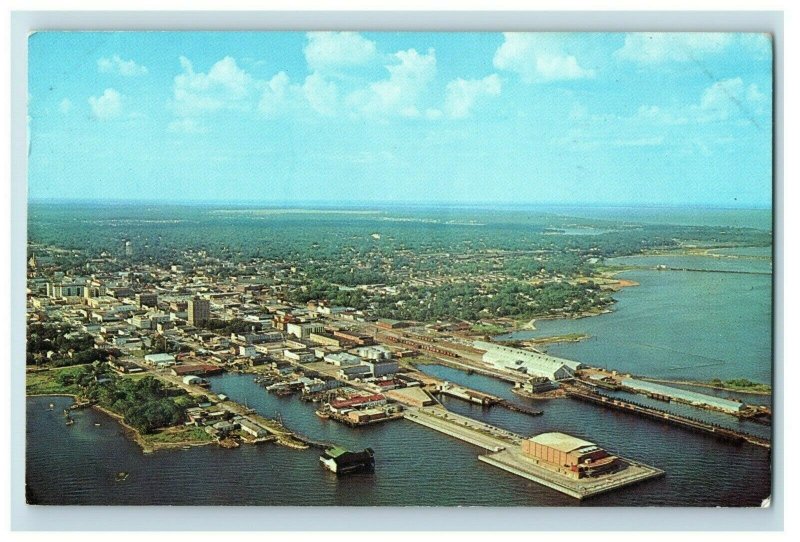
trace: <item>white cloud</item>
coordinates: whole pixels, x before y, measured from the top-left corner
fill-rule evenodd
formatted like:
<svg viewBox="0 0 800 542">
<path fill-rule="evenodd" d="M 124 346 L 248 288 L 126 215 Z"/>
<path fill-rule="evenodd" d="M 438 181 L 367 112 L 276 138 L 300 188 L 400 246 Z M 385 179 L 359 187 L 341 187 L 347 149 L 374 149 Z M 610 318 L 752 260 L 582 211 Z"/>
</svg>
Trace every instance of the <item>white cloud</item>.
<svg viewBox="0 0 800 542">
<path fill-rule="evenodd" d="M 198 134 L 207 133 L 207 128 L 200 123 L 197 119 L 191 118 L 179 118 L 170 122 L 167 128 L 169 132 L 177 133 Z"/>
<path fill-rule="evenodd" d="M 99 120 L 110 120 L 119 117 L 121 112 L 121 94 L 112 88 L 107 88 L 101 96 L 97 97 L 92 96 L 88 100 L 93 116 Z"/>
<path fill-rule="evenodd" d="M 294 101 L 294 95 L 297 91 L 297 86 L 291 84 L 289 77 L 285 72 L 281 71 L 272 78 L 265 86 L 258 107 L 259 111 L 268 116 L 275 116 L 286 111 L 290 103 Z"/>
<path fill-rule="evenodd" d="M 375 43 L 364 38 L 358 32 L 310 32 L 306 34 L 308 41 L 303 51 L 310 70 L 323 72 L 334 71 L 338 68 L 365 64 L 376 58 L 376 50 Z"/>
<path fill-rule="evenodd" d="M 652 105 L 641 105 L 637 112 L 637 118 L 640 119 L 648 120 L 657 124 L 668 125 L 682 125 L 687 124 L 689 120 L 686 115 L 676 112 L 670 110 L 666 110 L 658 106 Z"/>
<path fill-rule="evenodd" d="M 720 53 L 726 49 L 733 41 L 733 34 L 723 33 L 630 33 L 626 35 L 624 45 L 614 53 L 617 58 L 644 64 L 649 64 L 663 62 L 683 62 L 698 59 L 703 56 Z"/>
<path fill-rule="evenodd" d="M 111 58 L 103 57 L 97 60 L 98 70 L 102 73 L 111 73 L 127 77 L 141 76 L 146 75 L 148 71 L 146 67 L 138 64 L 133 60 L 123 60 L 119 55 L 113 55 Z"/>
<path fill-rule="evenodd" d="M 249 98 L 254 94 L 256 83 L 249 74 L 240 68 L 232 57 L 226 57 L 215 63 L 207 73 L 195 72 L 192 64 L 186 57 L 180 57 L 180 61 L 183 71 L 174 78 L 173 91 L 173 107 L 178 114 L 187 116 L 209 111 L 228 109 L 246 110 L 250 108 Z"/>
<path fill-rule="evenodd" d="M 519 74 L 526 83 L 561 80 L 570 80 L 595 77 L 594 70 L 582 67 L 575 56 L 569 50 L 569 43 L 563 34 L 535 33 L 504 33 L 505 40 L 495 53 L 493 63 L 496 68 L 515 72 Z"/>
<path fill-rule="evenodd" d="M 302 88 L 303 95 L 312 108 L 319 114 L 329 116 L 335 114 L 337 106 L 338 94 L 338 90 L 335 83 L 331 81 L 326 81 L 323 76 L 316 72 L 308 75 Z"/>
<path fill-rule="evenodd" d="M 353 92 L 348 98 L 348 102 L 356 111 L 369 115 L 397 115 L 411 117 L 420 115 L 416 103 L 436 75 L 436 61 L 434 49 L 430 49 L 427 54 L 419 54 L 414 48 L 406 51 L 399 51 L 392 56 L 400 63 L 385 66 L 390 75 L 388 79 L 372 83 L 367 88 Z"/>
<path fill-rule="evenodd" d="M 427 109 L 425 113 L 425 117 L 430 120 L 437 120 L 443 117 L 443 113 L 440 109 L 430 108 L 428 109 Z"/>
<path fill-rule="evenodd" d="M 753 84 L 746 86 L 742 79 L 738 77 L 716 82 L 704 90 L 696 110 L 698 110 L 698 120 L 705 122 L 726 120 L 734 116 L 741 115 L 749 118 L 755 113 L 761 112 L 761 104 L 766 101 L 766 97 L 759 91 L 757 85 Z"/>
<path fill-rule="evenodd" d="M 59 107 L 59 111 L 63 114 L 67 114 L 73 109 L 73 105 L 71 101 L 67 98 L 65 98 L 60 102 Z"/>
<path fill-rule="evenodd" d="M 655 125 L 680 125 L 726 121 L 734 119 L 745 120 L 758 124 L 758 117 L 769 113 L 769 101 L 756 84 L 746 85 L 741 78 L 737 77 L 715 82 L 704 90 L 697 103 L 665 108 L 654 105 L 643 105 L 638 108 L 636 115 L 629 119 L 643 121 Z M 626 120 L 621 116 L 618 120 Z"/>
<path fill-rule="evenodd" d="M 444 110 L 450 118 L 463 118 L 469 115 L 473 107 L 478 99 L 485 96 L 498 96 L 501 92 L 501 81 L 497 74 L 492 74 L 480 80 L 465 80 L 460 78 L 452 81 L 447 84 L 444 106 Z"/>
</svg>

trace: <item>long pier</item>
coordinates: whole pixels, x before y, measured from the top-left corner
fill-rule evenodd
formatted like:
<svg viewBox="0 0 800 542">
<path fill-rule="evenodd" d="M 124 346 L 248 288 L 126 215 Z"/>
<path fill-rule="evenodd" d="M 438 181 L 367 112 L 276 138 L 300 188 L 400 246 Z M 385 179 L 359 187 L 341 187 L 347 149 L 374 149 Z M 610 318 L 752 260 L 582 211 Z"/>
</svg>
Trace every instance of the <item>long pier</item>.
<svg viewBox="0 0 800 542">
<path fill-rule="evenodd" d="M 446 410 L 440 407 L 424 407 L 422 408 L 409 408 L 404 411 L 405 419 L 490 451 L 499 451 L 509 446 L 521 445 L 522 436 L 504 430 Z"/>
<path fill-rule="evenodd" d="M 693 418 L 683 416 L 645 405 L 610 397 L 594 392 L 571 386 L 565 389 L 567 396 L 579 400 L 590 402 L 608 408 L 624 411 L 680 427 L 709 434 L 721 439 L 733 442 L 748 442 L 752 444 L 767 448 L 771 448 L 771 442 L 767 439 Z"/>
<path fill-rule="evenodd" d="M 548 467 L 523 453 L 521 449 L 522 436 L 476 420 L 450 412 L 440 407 L 427 407 L 423 408 L 410 408 L 405 411 L 405 419 L 484 449 L 486 452 L 478 455 L 478 460 L 580 500 L 636 483 L 663 476 L 665 471 L 620 457 L 619 463 L 624 466 L 620 471 L 599 477 L 573 478 L 564 474 L 554 467 Z"/>
</svg>

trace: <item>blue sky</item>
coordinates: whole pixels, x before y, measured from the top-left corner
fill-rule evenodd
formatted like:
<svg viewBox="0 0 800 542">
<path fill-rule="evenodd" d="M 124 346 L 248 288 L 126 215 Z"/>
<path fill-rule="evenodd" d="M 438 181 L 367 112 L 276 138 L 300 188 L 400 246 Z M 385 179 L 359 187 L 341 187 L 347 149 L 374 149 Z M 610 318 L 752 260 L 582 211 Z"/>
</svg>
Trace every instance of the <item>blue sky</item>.
<svg viewBox="0 0 800 542">
<path fill-rule="evenodd" d="M 772 58 L 769 38 L 755 34 L 560 34 L 444 33 L 44 32 L 29 39 L 29 196 L 33 199 L 131 199 L 172 201 L 331 202 L 419 202 L 626 205 L 634 204 L 769 207 L 772 194 Z"/>
</svg>

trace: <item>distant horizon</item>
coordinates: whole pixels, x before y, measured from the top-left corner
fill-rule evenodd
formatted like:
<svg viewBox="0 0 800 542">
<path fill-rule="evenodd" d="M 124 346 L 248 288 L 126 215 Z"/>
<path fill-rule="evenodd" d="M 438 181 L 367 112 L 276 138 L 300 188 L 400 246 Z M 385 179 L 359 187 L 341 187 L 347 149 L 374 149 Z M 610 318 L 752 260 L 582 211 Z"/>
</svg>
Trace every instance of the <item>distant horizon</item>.
<svg viewBox="0 0 800 542">
<path fill-rule="evenodd" d="M 313 200 L 263 201 L 226 200 L 173 200 L 166 202 L 162 200 L 132 198 L 128 199 L 117 198 L 101 199 L 57 198 L 28 198 L 28 204 L 142 205 L 155 206 L 228 206 L 242 208 L 251 207 L 277 209 L 310 209 L 315 207 L 328 208 L 367 208 L 418 207 L 479 208 L 493 208 L 502 207 L 526 209 L 526 208 L 609 209 L 692 209 L 744 211 L 773 211 L 773 206 L 744 205 L 740 206 L 698 203 L 684 204 L 637 202 L 609 203 L 562 202 L 556 203 L 520 202 L 494 202 L 488 201 L 468 202 L 448 201 L 450 202 L 400 201 L 384 202 L 347 200 L 335 201 Z"/>
</svg>

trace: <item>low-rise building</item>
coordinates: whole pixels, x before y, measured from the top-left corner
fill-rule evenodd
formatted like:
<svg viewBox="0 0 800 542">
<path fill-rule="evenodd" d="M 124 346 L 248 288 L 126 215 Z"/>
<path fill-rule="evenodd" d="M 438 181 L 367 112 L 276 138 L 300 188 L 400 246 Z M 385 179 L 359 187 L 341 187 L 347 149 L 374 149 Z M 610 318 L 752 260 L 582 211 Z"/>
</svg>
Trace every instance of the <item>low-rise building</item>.
<svg viewBox="0 0 800 542">
<path fill-rule="evenodd" d="M 383 394 L 374 394 L 372 395 L 360 395 L 349 397 L 345 399 L 335 399 L 329 403 L 330 407 L 333 412 L 341 412 L 356 409 L 364 409 L 384 405 L 388 402 Z"/>
<path fill-rule="evenodd" d="M 340 367 L 357 365 L 361 365 L 361 359 L 357 356 L 343 352 L 333 353 L 324 356 L 324 361 L 335 366 L 340 366 Z"/>
<path fill-rule="evenodd" d="M 167 366 L 174 365 L 176 361 L 174 356 L 172 354 L 164 353 L 159 353 L 155 354 L 149 354 L 144 356 L 144 361 L 154 366 Z"/>
<path fill-rule="evenodd" d="M 544 466 L 556 470 L 562 474 L 575 478 L 580 478 L 613 470 L 618 464 L 617 457 L 610 454 L 593 443 L 573 436 L 558 432 L 549 432 L 532 437 L 522 442 L 522 452 Z"/>
<path fill-rule="evenodd" d="M 250 420 L 244 419 L 239 419 L 238 421 L 240 428 L 243 432 L 247 433 L 257 438 L 263 438 L 268 436 L 269 432 L 263 427 Z"/>
<path fill-rule="evenodd" d="M 360 362 L 367 367 L 372 377 L 376 378 L 380 378 L 397 373 L 399 369 L 399 362 L 391 359 L 367 359 Z"/>
<path fill-rule="evenodd" d="M 367 365 L 360 365 L 345 366 L 340 369 L 337 374 L 338 377 L 345 380 L 362 379 L 372 377 L 370 369 Z"/>
</svg>

